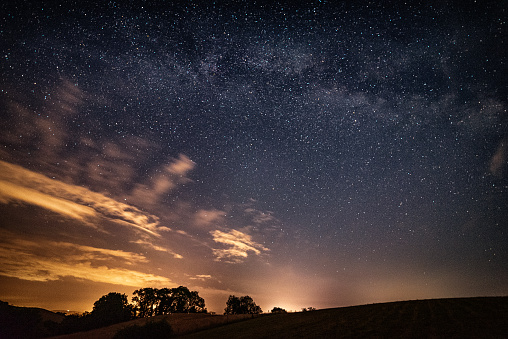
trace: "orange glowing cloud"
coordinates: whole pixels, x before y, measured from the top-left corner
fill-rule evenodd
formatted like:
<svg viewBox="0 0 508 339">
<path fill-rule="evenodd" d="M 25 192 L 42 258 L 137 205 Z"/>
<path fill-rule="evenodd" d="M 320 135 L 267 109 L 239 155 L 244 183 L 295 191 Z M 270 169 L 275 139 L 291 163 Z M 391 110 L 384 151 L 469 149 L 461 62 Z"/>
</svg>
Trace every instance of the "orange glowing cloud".
<svg viewBox="0 0 508 339">
<path fill-rule="evenodd" d="M 253 241 L 251 236 L 245 233 L 236 230 L 232 230 L 228 233 L 217 230 L 211 232 L 214 242 L 221 243 L 229 247 L 225 249 L 212 249 L 217 261 L 225 260 L 226 262 L 233 263 L 237 263 L 241 262 L 248 257 L 248 253 L 252 252 L 256 255 L 260 255 L 264 251 L 269 251 L 269 249 L 260 244 Z"/>
<path fill-rule="evenodd" d="M 41 174 L 33 172 L 22 167 L 5 162 L 0 161 L 0 203 L 7 203 L 11 201 L 17 201 L 35 205 L 45 208 L 61 215 L 85 222 L 89 225 L 95 225 L 94 218 L 103 217 L 122 225 L 129 226 L 147 233 L 153 236 L 159 237 L 159 217 L 144 212 L 133 206 L 119 202 L 102 194 L 94 192 L 84 187 L 67 184 L 57 180 L 51 179 Z"/>
<path fill-rule="evenodd" d="M 10 201 L 21 201 L 41 207 L 45 208 L 59 214 L 79 220 L 84 221 L 86 217 L 96 216 L 95 210 L 89 207 L 85 206 L 63 199 L 57 198 L 30 188 L 25 187 L 4 181 L 0 181 L 0 203 L 7 203 Z"/>
<path fill-rule="evenodd" d="M 162 285 L 172 283 L 168 278 L 125 268 L 120 266 L 142 265 L 149 261 L 142 255 L 137 253 L 86 246 L 65 242 L 59 242 L 40 239 L 36 241 L 16 238 L 11 232 L 1 231 L 2 239 L 0 249 L 0 275 L 31 281 L 47 281 L 58 280 L 66 276 L 98 282 L 130 286 L 142 286 L 151 284 Z"/>
</svg>

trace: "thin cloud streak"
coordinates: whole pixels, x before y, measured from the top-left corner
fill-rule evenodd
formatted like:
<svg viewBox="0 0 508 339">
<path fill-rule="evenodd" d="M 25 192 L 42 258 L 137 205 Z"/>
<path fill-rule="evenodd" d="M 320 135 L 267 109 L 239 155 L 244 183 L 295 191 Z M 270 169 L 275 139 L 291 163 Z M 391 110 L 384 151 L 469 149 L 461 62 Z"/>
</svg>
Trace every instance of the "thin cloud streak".
<svg viewBox="0 0 508 339">
<path fill-rule="evenodd" d="M 164 252 L 171 254 L 175 259 L 183 259 L 183 256 L 169 249 L 165 248 L 161 246 L 154 245 L 153 243 L 146 241 L 142 240 L 138 240 L 136 241 L 131 241 L 131 243 L 133 243 L 138 244 L 143 246 L 157 251 Z"/>
</svg>

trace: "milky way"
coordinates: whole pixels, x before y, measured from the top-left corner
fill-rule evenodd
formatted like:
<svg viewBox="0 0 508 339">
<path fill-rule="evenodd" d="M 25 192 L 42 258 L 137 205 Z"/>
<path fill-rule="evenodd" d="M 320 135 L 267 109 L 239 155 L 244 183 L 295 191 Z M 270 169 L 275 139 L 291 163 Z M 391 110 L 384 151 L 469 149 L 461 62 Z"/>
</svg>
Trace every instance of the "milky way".
<svg viewBox="0 0 508 339">
<path fill-rule="evenodd" d="M 238 2 L 230 6 L 197 2 L 125 6 L 113 2 L 99 5 L 37 3 L 1 4 L 0 41 L 0 131 L 0 264 L 0 299 L 18 305 L 85 310 L 104 294 L 114 291 L 130 294 L 137 288 L 187 286 L 205 298 L 208 309 L 222 313 L 228 294 L 251 295 L 265 312 L 275 306 L 291 309 L 312 306 L 317 308 L 406 299 L 507 294 L 508 153 L 506 52 L 506 10 L 500 2 L 398 6 L 362 2 L 336 4 L 318 0 L 303 6 Z"/>
</svg>

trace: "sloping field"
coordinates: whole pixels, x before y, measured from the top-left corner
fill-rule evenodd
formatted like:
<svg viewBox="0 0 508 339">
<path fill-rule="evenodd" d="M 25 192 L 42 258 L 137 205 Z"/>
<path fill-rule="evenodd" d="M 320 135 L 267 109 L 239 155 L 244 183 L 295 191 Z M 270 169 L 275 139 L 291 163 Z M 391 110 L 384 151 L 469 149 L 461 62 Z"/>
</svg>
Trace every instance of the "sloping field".
<svg viewBox="0 0 508 339">
<path fill-rule="evenodd" d="M 251 320 L 245 321 L 194 333 L 181 337 L 186 339 L 197 338 L 508 338 L 508 297 L 495 297 L 493 298 L 475 298 L 443 299 L 397 302 L 330 309 L 299 313 L 260 316 Z"/>
<path fill-rule="evenodd" d="M 149 322 L 156 322 L 161 320 L 165 320 L 170 324 L 175 335 L 180 335 L 214 327 L 232 323 L 252 318 L 252 315 L 231 315 L 227 316 L 203 314 L 174 314 L 170 315 L 165 315 L 148 318 L 142 318 L 93 330 L 54 337 L 54 339 L 87 339 L 91 338 L 98 339 L 110 339 L 121 329 L 134 325 L 142 326 Z"/>
<path fill-rule="evenodd" d="M 93 338 L 111 338 L 118 330 L 134 324 L 142 325 L 149 321 L 167 320 L 179 338 L 189 339 L 204 338 L 352 338 L 508 338 L 508 297 L 438 299 L 396 302 L 356 306 L 286 314 L 267 314 L 253 317 L 249 315 L 227 316 L 215 316 L 203 314 L 178 314 L 135 320 L 95 330 L 58 337 L 70 339 Z"/>
</svg>

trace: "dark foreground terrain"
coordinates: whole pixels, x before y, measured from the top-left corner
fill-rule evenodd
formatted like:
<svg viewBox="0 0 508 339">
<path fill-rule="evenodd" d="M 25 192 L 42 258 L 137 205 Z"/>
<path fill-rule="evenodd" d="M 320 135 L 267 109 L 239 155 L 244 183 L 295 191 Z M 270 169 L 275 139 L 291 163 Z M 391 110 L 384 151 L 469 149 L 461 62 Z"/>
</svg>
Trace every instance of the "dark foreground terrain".
<svg viewBox="0 0 508 339">
<path fill-rule="evenodd" d="M 486 297 L 484 298 L 467 298 L 420 300 L 366 305 L 284 314 L 221 316 L 202 314 L 176 314 L 143 319 L 138 319 L 86 332 L 82 332 L 58 337 L 70 339 L 89 338 L 112 338 L 118 331 L 133 325 L 142 326 L 151 322 L 166 321 L 171 325 L 173 334 L 167 337 L 192 338 L 508 338 L 508 297 Z M 139 337 L 139 331 L 137 335 L 128 337 Z M 39 333 L 38 337 L 45 334 Z"/>
<path fill-rule="evenodd" d="M 194 333 L 183 337 L 187 339 L 194 338 L 508 338 L 508 296 L 497 298 L 475 298 L 443 299 L 399 302 L 347 307 L 289 314 L 268 315 L 245 321 Z"/>
</svg>

